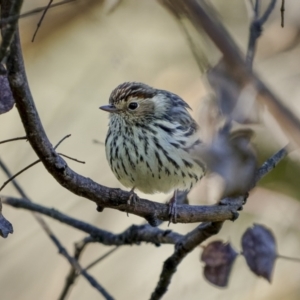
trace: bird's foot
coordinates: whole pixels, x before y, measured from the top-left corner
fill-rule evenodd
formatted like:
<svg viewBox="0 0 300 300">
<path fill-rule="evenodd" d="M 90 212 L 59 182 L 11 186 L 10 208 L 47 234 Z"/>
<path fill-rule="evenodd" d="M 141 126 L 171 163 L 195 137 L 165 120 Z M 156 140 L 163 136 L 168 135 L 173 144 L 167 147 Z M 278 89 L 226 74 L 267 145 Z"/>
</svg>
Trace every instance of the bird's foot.
<svg viewBox="0 0 300 300">
<path fill-rule="evenodd" d="M 176 202 L 170 202 L 168 203 L 169 209 L 168 213 L 169 217 L 169 221 L 168 225 L 169 227 L 170 223 L 177 223 L 177 206 Z"/>
<path fill-rule="evenodd" d="M 137 204 L 140 199 L 136 193 L 134 192 L 134 188 L 132 188 L 129 193 L 130 193 L 130 195 L 127 201 L 127 204 L 133 206 L 133 210 L 134 209 L 136 204 Z M 128 213 L 127 211 L 127 216 L 129 216 Z"/>
<path fill-rule="evenodd" d="M 170 224 L 171 223 L 177 223 L 177 206 L 176 201 L 177 195 L 177 191 L 175 191 L 174 194 L 170 200 L 168 204 L 169 208 L 168 212 L 169 220 L 168 227 Z"/>
</svg>

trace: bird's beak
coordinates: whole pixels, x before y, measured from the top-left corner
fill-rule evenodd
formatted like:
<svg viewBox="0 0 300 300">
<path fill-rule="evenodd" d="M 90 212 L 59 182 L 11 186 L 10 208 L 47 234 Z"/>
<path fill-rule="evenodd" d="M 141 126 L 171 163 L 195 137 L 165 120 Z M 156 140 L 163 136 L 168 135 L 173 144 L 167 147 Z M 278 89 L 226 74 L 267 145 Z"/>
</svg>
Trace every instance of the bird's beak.
<svg viewBox="0 0 300 300">
<path fill-rule="evenodd" d="M 110 113 L 114 113 L 118 111 L 118 110 L 114 105 L 110 104 L 108 105 L 106 105 L 99 107 L 100 109 L 106 111 Z"/>
</svg>

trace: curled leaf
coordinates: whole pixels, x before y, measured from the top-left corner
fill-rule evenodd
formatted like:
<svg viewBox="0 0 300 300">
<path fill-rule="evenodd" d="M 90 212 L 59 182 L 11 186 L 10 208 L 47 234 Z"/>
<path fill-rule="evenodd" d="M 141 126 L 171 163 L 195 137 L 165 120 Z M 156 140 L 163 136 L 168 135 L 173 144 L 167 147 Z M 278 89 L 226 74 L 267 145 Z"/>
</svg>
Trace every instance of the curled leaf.
<svg viewBox="0 0 300 300">
<path fill-rule="evenodd" d="M 220 287 L 227 287 L 231 270 L 234 262 L 238 254 L 232 247 L 229 243 L 224 243 L 221 241 L 214 241 L 207 245 L 204 249 L 201 256 L 201 260 L 205 263 L 204 271 L 204 275 L 207 280 L 211 283 Z"/>
<path fill-rule="evenodd" d="M 277 255 L 277 251 L 276 242 L 272 232 L 268 229 L 261 225 L 255 224 L 252 228 L 248 228 L 244 234 L 242 238 L 242 246 L 243 254 L 250 269 L 257 275 L 266 278 L 270 283 L 274 265 Z"/>
</svg>

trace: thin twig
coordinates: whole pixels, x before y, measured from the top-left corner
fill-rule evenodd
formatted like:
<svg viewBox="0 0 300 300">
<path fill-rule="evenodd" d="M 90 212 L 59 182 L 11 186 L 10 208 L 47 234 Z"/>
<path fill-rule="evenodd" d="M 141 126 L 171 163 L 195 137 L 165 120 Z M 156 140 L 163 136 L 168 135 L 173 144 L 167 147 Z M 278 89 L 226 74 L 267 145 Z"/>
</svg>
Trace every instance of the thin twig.
<svg viewBox="0 0 300 300">
<path fill-rule="evenodd" d="M 63 288 L 58 299 L 60 300 L 64 300 L 70 292 L 71 289 L 74 285 L 75 281 L 77 278 L 79 274 L 77 273 L 75 268 L 72 265 L 66 278 L 64 287 Z M 86 246 L 94 239 L 90 236 L 75 244 L 75 248 L 74 259 L 76 259 L 78 262 L 86 247 Z"/>
<path fill-rule="evenodd" d="M 21 187 L 16 180 L 12 180 L 12 183 L 15 188 L 21 196 L 22 197 L 25 199 L 29 199 L 28 198 L 25 192 Z M 13 176 L 12 174 L 4 162 L 3 162 L 0 157 L 0 167 L 4 172 L 8 178 L 11 178 Z"/>
<path fill-rule="evenodd" d="M 283 29 L 284 25 L 284 20 L 285 6 L 285 0 L 282 0 L 281 9 L 280 8 L 281 14 L 281 26 Z"/>
<path fill-rule="evenodd" d="M 260 2 L 260 0 L 256 0 L 255 4 L 253 9 L 254 15 L 253 19 L 250 25 L 250 32 L 248 44 L 248 48 L 246 58 L 246 62 L 249 68 L 252 68 L 253 62 L 254 57 L 256 49 L 256 43 L 262 32 L 263 26 L 264 24 L 267 20 L 274 8 L 276 3 L 276 0 L 270 0 L 270 2 L 264 13 L 261 18 L 259 18 Z"/>
<path fill-rule="evenodd" d="M 48 4 L 44 10 L 42 15 L 38 23 L 37 22 L 37 27 L 33 35 L 31 42 L 34 42 L 36 35 L 45 17 L 45 16 L 49 9 L 53 1 L 54 0 L 50 0 Z"/>
<path fill-rule="evenodd" d="M 27 17 L 41 12 L 45 10 L 48 5 L 46 6 L 44 6 L 31 10 L 19 15 L 14 15 L 4 18 L 3 17 L 0 21 L 0 25 L 8 24 L 15 21 L 19 20 L 19 19 Z M 49 9 L 57 7 L 68 3 L 76 1 L 77 0 L 66 0 L 52 4 L 49 8 Z"/>
<path fill-rule="evenodd" d="M 76 268 L 76 271 L 89 281 L 88 282 L 102 294 L 104 298 L 108 300 L 112 300 L 114 299 L 92 276 L 87 273 L 87 271 L 82 268 L 78 262 L 78 261 L 68 254 L 67 250 L 63 247 L 62 246 L 58 239 L 54 236 L 53 235 L 52 240 L 59 250 L 59 253 L 65 257 L 74 268 Z"/>
<path fill-rule="evenodd" d="M 279 258 L 292 261 L 294 262 L 298 262 L 299 263 L 300 262 L 300 258 L 289 257 L 287 256 L 281 255 L 277 255 L 277 258 Z"/>
<path fill-rule="evenodd" d="M 121 248 L 118 246 L 117 246 L 112 249 L 108 251 L 97 259 L 92 262 L 85 267 L 85 270 L 89 270 L 90 269 L 97 264 L 109 256 L 117 250 Z"/>
<path fill-rule="evenodd" d="M 55 145 L 57 146 L 54 146 L 54 149 L 57 149 L 62 142 L 66 139 L 72 136 L 70 135 L 72 134 L 69 134 L 65 136 Z"/>
<path fill-rule="evenodd" d="M 277 0 L 270 0 L 269 6 L 266 9 L 264 13 L 260 19 L 261 24 L 263 25 L 268 19 L 272 11 L 274 10 L 276 3 Z"/>
<path fill-rule="evenodd" d="M 6 181 L 3 184 L 0 188 L 0 191 L 2 191 L 5 186 L 14 179 L 25 171 L 42 161 L 39 159 L 22 169 L 11 177 Z M 55 149 L 67 138 L 71 136 L 71 134 L 67 135 L 60 140 L 54 148 Z"/>
<path fill-rule="evenodd" d="M 71 267 L 71 268 L 68 275 L 66 279 L 65 285 L 60 295 L 59 300 L 64 300 L 69 293 L 79 275 L 73 267 Z M 92 263 L 90 264 L 86 267 L 85 268 L 86 271 L 110 255 L 118 249 L 120 248 L 117 246 L 107 252 Z M 78 261 L 84 250 L 87 244 L 86 243 L 80 248 L 79 252 L 77 249 L 77 255 L 74 256 L 77 261 Z"/>
<path fill-rule="evenodd" d="M 260 0 L 255 0 L 254 9 L 255 18 L 258 18 L 260 11 L 260 7 L 261 5 Z"/>
<path fill-rule="evenodd" d="M 76 162 L 83 164 L 85 164 L 85 161 L 82 161 L 71 157 L 67 155 L 60 153 L 56 153 L 59 155 L 67 158 Z"/>
<path fill-rule="evenodd" d="M 37 164 L 42 160 L 39 159 L 35 161 L 19 171 L 20 172 L 15 173 L 14 175 L 4 182 L 0 188 L 0 191 L 2 191 L 7 184 L 12 181 L 18 176 L 30 168 Z"/>
<path fill-rule="evenodd" d="M 20 137 L 8 139 L 6 140 L 0 141 L 0 144 L 3 144 L 9 142 L 20 140 L 27 140 L 27 138 L 25 135 L 24 137 Z"/>
</svg>

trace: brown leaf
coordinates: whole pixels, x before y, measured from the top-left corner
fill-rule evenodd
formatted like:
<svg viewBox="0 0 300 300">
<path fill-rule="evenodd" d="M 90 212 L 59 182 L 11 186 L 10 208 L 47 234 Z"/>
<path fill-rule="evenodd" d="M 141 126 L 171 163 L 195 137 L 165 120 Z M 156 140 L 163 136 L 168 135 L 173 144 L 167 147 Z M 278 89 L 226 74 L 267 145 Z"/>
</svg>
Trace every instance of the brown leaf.
<svg viewBox="0 0 300 300">
<path fill-rule="evenodd" d="M 10 88 L 7 76 L 6 71 L 3 65 L 0 64 L 0 114 L 3 114 L 11 110 L 12 109 L 15 102 Z"/>
<path fill-rule="evenodd" d="M 238 254 L 231 246 L 230 243 L 224 243 L 221 241 L 214 241 L 207 245 L 204 249 L 201 256 L 201 261 L 205 262 L 204 273 L 205 278 L 211 283 L 220 287 L 227 287 L 231 270 L 234 262 Z"/>
<path fill-rule="evenodd" d="M 277 251 L 276 242 L 272 232 L 268 229 L 261 225 L 255 224 L 252 228 L 248 228 L 244 234 L 242 238 L 242 244 L 243 254 L 249 267 L 256 275 L 261 276 L 265 278 L 270 282 L 274 265 L 277 255 Z"/>
<path fill-rule="evenodd" d="M 3 236 L 1 237 L 6 238 L 10 232 L 12 234 L 13 232 L 13 228 L 11 223 L 5 219 L 3 215 L 2 214 L 2 203 L 0 198 L 0 236 Z"/>
</svg>

